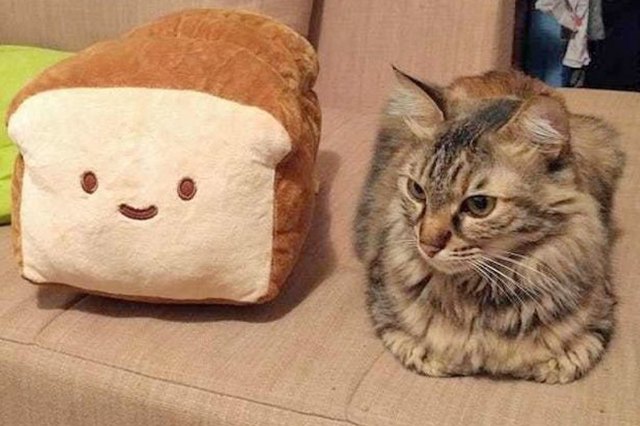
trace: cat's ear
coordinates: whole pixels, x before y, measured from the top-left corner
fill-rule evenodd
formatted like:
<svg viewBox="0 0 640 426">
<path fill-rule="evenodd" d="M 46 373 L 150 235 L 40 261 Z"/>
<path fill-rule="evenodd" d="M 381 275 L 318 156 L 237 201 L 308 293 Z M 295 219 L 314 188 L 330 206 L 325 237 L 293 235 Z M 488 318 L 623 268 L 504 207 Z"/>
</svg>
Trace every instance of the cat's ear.
<svg viewBox="0 0 640 426">
<path fill-rule="evenodd" d="M 445 120 L 446 102 L 443 91 L 439 87 L 425 83 L 401 71 L 394 66 L 392 66 L 396 79 L 396 83 L 389 102 L 385 111 L 388 116 L 396 116 L 402 118 L 411 131 L 419 136 L 427 136 L 431 134 L 434 126 L 439 123 Z"/>
<path fill-rule="evenodd" d="M 536 96 L 525 102 L 511 121 L 506 127 L 508 131 L 514 132 L 513 136 L 523 138 L 551 160 L 556 160 L 569 151 L 570 132 L 569 119 L 570 115 L 564 104 L 560 100 L 547 96 Z"/>
</svg>

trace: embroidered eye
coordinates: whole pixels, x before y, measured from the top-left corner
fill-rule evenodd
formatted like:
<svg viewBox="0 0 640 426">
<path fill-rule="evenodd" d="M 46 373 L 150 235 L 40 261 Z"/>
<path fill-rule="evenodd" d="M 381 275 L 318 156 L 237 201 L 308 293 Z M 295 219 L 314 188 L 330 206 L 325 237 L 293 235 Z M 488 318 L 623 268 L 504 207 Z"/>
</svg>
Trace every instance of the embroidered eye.
<svg viewBox="0 0 640 426">
<path fill-rule="evenodd" d="M 94 193 L 97 189 L 98 185 L 98 181 L 96 176 L 92 171 L 87 171 L 82 174 L 81 179 L 81 184 L 82 188 L 86 193 L 90 194 Z"/>
<path fill-rule="evenodd" d="M 191 178 L 185 177 L 179 182 L 178 187 L 178 194 L 181 199 L 186 201 L 190 200 L 194 197 L 197 190 L 195 183 Z"/>
<path fill-rule="evenodd" d="M 410 196 L 414 199 L 418 201 L 425 201 L 426 197 L 424 190 L 421 185 L 412 179 L 408 179 L 407 186 L 407 190 Z"/>
<path fill-rule="evenodd" d="M 488 196 L 479 195 L 469 197 L 463 201 L 462 206 L 462 211 L 469 213 L 472 217 L 481 218 L 488 216 L 494 209 L 496 205 L 496 198 Z"/>
</svg>

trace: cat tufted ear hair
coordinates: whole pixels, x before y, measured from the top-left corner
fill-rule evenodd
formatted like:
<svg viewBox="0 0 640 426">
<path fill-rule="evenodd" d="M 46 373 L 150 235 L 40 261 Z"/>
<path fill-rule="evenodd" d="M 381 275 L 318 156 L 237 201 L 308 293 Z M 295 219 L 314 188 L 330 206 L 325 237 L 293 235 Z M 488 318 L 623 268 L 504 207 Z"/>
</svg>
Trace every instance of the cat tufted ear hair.
<svg viewBox="0 0 640 426">
<path fill-rule="evenodd" d="M 547 96 L 536 96 L 526 102 L 514 118 L 513 122 L 508 126 L 517 132 L 515 136 L 523 137 L 551 159 L 558 159 L 569 150 L 570 131 L 569 122 L 569 113 L 564 105 L 560 100 Z"/>
<path fill-rule="evenodd" d="M 427 136 L 431 134 L 434 125 L 445 120 L 446 102 L 443 92 L 439 87 L 427 84 L 405 73 L 394 66 L 392 66 L 396 79 L 396 84 L 390 100 L 387 106 L 386 113 L 389 116 L 397 116 L 401 117 L 414 134 L 421 136 Z"/>
</svg>

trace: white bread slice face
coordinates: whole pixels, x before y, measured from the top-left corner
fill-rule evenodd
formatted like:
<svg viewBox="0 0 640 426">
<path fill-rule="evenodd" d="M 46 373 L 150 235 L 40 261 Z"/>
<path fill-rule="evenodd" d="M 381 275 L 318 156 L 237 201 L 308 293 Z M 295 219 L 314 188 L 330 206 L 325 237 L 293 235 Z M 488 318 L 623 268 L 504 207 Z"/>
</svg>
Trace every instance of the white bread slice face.
<svg viewBox="0 0 640 426">
<path fill-rule="evenodd" d="M 24 157 L 25 168 L 20 205 L 23 270 L 24 277 L 36 283 L 62 283 L 91 291 L 125 296 L 181 300 L 219 299 L 250 303 L 259 300 L 268 290 L 272 257 L 275 167 L 292 149 L 289 135 L 280 122 L 264 110 L 197 91 L 123 87 L 57 89 L 39 93 L 26 99 L 11 116 L 8 125 L 10 136 L 18 145 Z M 179 196 L 178 187 L 185 177 L 195 182 L 196 194 L 188 201 Z M 89 171 L 98 179 L 95 191 L 90 193 L 83 189 L 82 178 Z"/>
</svg>

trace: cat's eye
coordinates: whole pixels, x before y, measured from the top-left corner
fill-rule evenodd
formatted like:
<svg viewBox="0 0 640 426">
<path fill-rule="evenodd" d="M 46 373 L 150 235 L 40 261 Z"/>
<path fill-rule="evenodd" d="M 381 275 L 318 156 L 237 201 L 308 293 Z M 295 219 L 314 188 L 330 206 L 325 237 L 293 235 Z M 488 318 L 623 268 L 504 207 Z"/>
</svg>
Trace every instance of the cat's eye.
<svg viewBox="0 0 640 426">
<path fill-rule="evenodd" d="M 97 190 L 98 184 L 97 176 L 92 171 L 87 171 L 82 174 L 81 179 L 81 186 L 84 191 L 89 194 L 93 193 Z"/>
<path fill-rule="evenodd" d="M 424 190 L 420 184 L 412 179 L 408 179 L 407 186 L 407 190 L 410 196 L 414 199 L 418 201 L 425 201 L 426 197 Z"/>
<path fill-rule="evenodd" d="M 181 199 L 187 201 L 192 199 L 195 195 L 197 189 L 194 180 L 188 177 L 185 177 L 179 182 L 178 187 L 178 194 Z"/>
<path fill-rule="evenodd" d="M 497 198 L 483 195 L 475 195 L 477 196 L 472 196 L 465 199 L 462 205 L 462 211 L 468 213 L 472 216 L 478 218 L 482 218 L 488 216 L 494 209 L 496 205 L 496 199 Z"/>
</svg>

